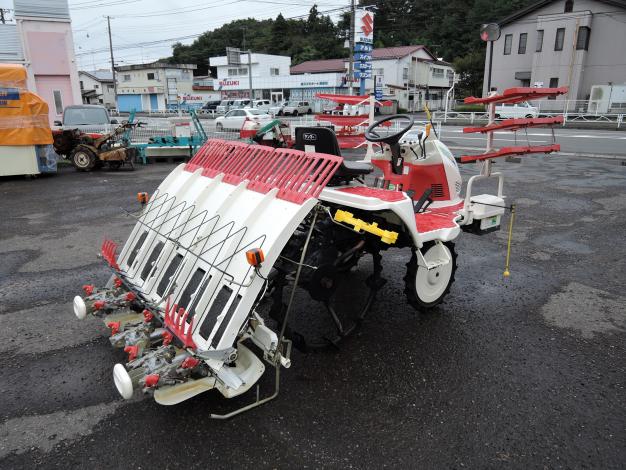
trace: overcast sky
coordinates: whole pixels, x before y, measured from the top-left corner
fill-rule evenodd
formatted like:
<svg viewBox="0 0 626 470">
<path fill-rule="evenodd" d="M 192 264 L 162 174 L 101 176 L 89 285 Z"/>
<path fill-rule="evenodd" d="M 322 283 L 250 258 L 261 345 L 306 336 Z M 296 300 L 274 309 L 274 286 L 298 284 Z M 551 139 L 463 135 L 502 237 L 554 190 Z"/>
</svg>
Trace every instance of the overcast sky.
<svg viewBox="0 0 626 470">
<path fill-rule="evenodd" d="M 317 4 L 320 12 L 350 5 L 348 0 L 177 0 L 69 0 L 74 36 L 75 48 L 79 69 L 86 70 L 110 67 L 106 15 L 111 16 L 111 29 L 116 63 L 123 65 L 150 61 L 170 55 L 172 44 L 179 38 L 197 35 L 234 20 L 252 17 L 258 19 L 275 18 L 280 12 L 286 17 L 306 15 L 313 4 Z M 13 9 L 13 0 L 0 0 L 0 8 Z M 194 38 L 179 40 L 188 45 Z M 334 13 L 330 16 L 336 21 L 339 15 Z"/>
</svg>

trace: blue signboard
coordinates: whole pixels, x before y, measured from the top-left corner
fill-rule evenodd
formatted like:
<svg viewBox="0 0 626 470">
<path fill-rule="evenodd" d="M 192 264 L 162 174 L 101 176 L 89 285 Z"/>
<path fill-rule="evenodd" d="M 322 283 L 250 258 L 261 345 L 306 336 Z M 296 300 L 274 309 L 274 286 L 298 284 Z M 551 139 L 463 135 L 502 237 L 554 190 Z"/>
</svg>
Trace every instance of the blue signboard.
<svg viewBox="0 0 626 470">
<path fill-rule="evenodd" d="M 354 73 L 354 77 L 358 79 L 367 79 L 372 78 L 372 74 L 371 71 L 355 71 Z"/>
<path fill-rule="evenodd" d="M 375 99 L 379 101 L 383 99 L 383 82 L 382 78 L 384 78 L 380 75 L 378 75 L 374 77 L 374 81 Z"/>
<path fill-rule="evenodd" d="M 367 53 L 355 53 L 354 56 L 354 60 L 357 61 L 370 61 L 373 59 L 372 58 L 371 54 Z"/>
<path fill-rule="evenodd" d="M 371 70 L 372 68 L 372 63 L 370 62 L 355 62 L 355 69 L 360 70 Z"/>
<path fill-rule="evenodd" d="M 373 48 L 374 47 L 370 44 L 358 43 L 354 45 L 354 52 L 368 53 L 372 52 Z"/>
</svg>

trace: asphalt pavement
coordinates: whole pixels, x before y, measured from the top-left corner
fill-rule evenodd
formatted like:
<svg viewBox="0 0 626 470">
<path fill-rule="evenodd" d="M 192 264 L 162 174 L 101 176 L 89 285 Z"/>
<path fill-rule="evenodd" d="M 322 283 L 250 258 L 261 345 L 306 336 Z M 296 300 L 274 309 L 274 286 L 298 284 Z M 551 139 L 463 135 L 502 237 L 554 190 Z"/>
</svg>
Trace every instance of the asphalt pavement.
<svg viewBox="0 0 626 470">
<path fill-rule="evenodd" d="M 97 319 L 76 320 L 70 302 L 85 283 L 104 284 L 110 274 L 96 254 L 104 236 L 123 242 L 134 224 L 121 208 L 136 208 L 135 193 L 154 190 L 174 165 L 155 164 L 129 171 L 80 173 L 64 166 L 57 175 L 29 179 L 0 178 L 0 354 L 0 469 L 56 468 L 133 469 L 158 468 L 579 468 L 622 469 L 626 460 L 625 342 L 626 336 L 626 218 L 626 168 L 616 161 L 555 156 L 525 157 L 521 163 L 497 162 L 496 167 L 506 175 L 505 192 L 518 208 L 513 237 L 511 277 L 502 278 L 506 241 L 505 230 L 484 236 L 461 234 L 456 246 L 459 267 L 448 300 L 432 314 L 417 314 L 405 301 L 402 278 L 409 253 L 405 250 L 389 250 L 384 256 L 384 275 L 388 280 L 362 328 L 336 351 L 292 355 L 292 368 L 283 371 L 280 395 L 272 402 L 226 422 L 210 420 L 209 413 L 227 411 L 253 400 L 253 393 L 230 401 L 211 391 L 173 407 L 158 406 L 149 396 L 123 402 L 113 386 L 111 370 L 125 355 L 109 346 L 106 327 Z M 322 308 L 305 295 L 298 297 L 296 318 L 310 325 L 321 322 Z M 262 393 L 270 392 L 271 378 L 263 377 Z M 465 178 L 476 169 L 463 167 Z"/>
</svg>

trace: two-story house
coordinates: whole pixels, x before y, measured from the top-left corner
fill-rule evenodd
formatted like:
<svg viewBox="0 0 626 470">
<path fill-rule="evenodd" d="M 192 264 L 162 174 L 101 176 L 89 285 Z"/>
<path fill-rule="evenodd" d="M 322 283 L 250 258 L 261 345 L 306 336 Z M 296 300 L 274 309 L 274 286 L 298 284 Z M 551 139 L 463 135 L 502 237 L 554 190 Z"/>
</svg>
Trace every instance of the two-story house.
<svg viewBox="0 0 626 470">
<path fill-rule="evenodd" d="M 116 67 L 117 91 L 117 103 L 119 111 L 123 112 L 138 111 L 152 111 L 170 109 L 175 109 L 181 101 L 181 96 L 191 93 L 193 84 L 193 71 L 198 67 L 194 64 L 172 64 L 160 62 L 153 63 L 128 65 Z"/>
<path fill-rule="evenodd" d="M 84 104 L 101 104 L 110 109 L 116 108 L 114 85 L 111 71 L 106 69 L 100 69 L 93 71 L 79 71 L 80 88 Z"/>
<path fill-rule="evenodd" d="M 569 86 L 569 92 L 565 98 L 572 100 L 588 100 L 592 86 L 626 82 L 626 0 L 542 0 L 500 21 L 501 36 L 494 44 L 492 75 L 492 86 L 501 91 L 509 87 L 532 86 L 554 87 Z M 483 93 L 487 94 L 487 79 L 489 64 L 489 48 L 487 48 Z"/>
</svg>

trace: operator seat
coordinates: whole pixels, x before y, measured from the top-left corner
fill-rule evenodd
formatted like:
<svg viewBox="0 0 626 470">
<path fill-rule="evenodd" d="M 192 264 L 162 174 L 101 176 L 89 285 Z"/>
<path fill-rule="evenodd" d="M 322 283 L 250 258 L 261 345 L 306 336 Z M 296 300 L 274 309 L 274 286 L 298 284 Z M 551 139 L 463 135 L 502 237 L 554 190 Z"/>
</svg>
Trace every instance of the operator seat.
<svg viewBox="0 0 626 470">
<path fill-rule="evenodd" d="M 327 127 L 319 127 L 297 127 L 295 131 L 295 140 L 294 149 L 304 151 L 311 151 L 333 155 L 341 157 L 340 148 L 334 131 Z M 373 170 L 373 166 L 368 163 L 349 162 L 344 159 L 335 174 L 333 179 L 337 178 L 347 180 L 370 174 Z"/>
</svg>

